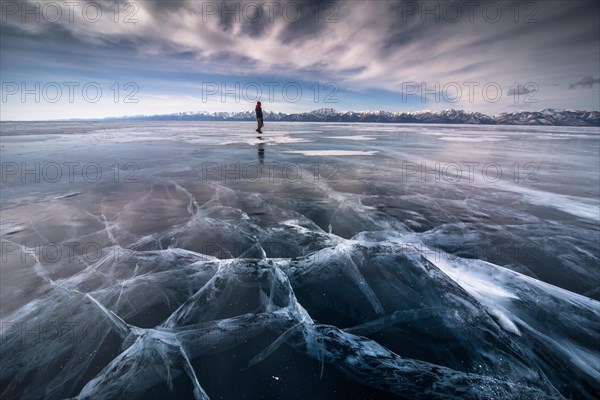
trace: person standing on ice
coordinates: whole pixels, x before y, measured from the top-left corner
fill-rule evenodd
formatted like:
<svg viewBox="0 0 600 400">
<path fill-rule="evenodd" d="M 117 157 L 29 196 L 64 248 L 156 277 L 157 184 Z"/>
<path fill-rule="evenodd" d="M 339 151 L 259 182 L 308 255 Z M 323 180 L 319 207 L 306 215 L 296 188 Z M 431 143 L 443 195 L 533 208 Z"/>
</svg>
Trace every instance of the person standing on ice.
<svg viewBox="0 0 600 400">
<path fill-rule="evenodd" d="M 261 127 L 262 129 L 263 125 L 263 115 L 260 101 L 259 100 L 256 104 L 255 113 L 256 111 L 256 117 L 258 125 L 258 127 L 255 132 L 262 133 Z"/>
</svg>

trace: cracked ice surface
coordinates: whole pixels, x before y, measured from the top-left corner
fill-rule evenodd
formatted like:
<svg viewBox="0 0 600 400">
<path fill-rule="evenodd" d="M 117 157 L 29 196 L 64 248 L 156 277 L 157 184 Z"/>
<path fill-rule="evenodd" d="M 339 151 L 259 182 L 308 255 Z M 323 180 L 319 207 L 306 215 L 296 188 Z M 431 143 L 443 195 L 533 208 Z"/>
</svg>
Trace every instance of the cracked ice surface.
<svg viewBox="0 0 600 400">
<path fill-rule="evenodd" d="M 2 160 L 19 166 L 51 160 L 98 164 L 105 174 L 95 183 L 78 175 L 55 182 L 2 175 L 2 228 L 0 388 L 2 398 L 42 399 L 259 398 L 537 399 L 596 398 L 600 390 L 600 329 L 598 251 L 598 199 L 589 187 L 598 187 L 598 136 L 583 128 L 572 139 L 559 128 L 524 128 L 522 133 L 482 126 L 480 134 L 501 139 L 463 148 L 474 136 L 460 126 L 326 125 L 273 124 L 273 132 L 260 140 L 246 133 L 245 123 L 201 124 L 158 123 L 108 124 L 91 128 L 73 123 L 69 130 L 37 135 L 32 125 L 17 126 L 28 135 L 2 137 Z M 512 176 L 501 179 L 434 179 L 435 163 L 495 163 L 506 169 L 525 160 L 538 165 L 537 182 L 515 182 Z M 558 162 L 538 153 L 539 145 L 558 152 L 567 140 L 571 153 Z M 423 179 L 411 174 L 424 162 L 430 167 Z"/>
</svg>

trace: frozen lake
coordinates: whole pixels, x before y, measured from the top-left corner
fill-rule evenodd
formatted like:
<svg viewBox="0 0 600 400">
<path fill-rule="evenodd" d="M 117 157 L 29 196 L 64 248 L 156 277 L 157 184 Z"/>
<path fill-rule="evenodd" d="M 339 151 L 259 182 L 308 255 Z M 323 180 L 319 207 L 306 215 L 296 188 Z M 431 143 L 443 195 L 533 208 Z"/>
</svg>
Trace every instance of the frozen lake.
<svg viewBox="0 0 600 400">
<path fill-rule="evenodd" d="M 137 122 L 1 123 L 2 182 L 0 187 L 2 252 L 0 311 L 2 326 L 0 394 L 4 398 L 179 398 L 351 399 L 380 398 L 595 398 L 600 392 L 600 191 L 600 136 L 598 128 L 501 126 L 304 123 L 268 123 L 258 138 L 253 122 Z"/>
</svg>

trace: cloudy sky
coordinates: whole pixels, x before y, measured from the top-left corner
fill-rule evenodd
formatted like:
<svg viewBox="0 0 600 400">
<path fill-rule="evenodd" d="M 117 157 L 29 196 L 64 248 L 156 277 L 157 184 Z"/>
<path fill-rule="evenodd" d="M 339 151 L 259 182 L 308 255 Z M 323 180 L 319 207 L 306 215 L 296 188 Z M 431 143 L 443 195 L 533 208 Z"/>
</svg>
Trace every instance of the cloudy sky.
<svg viewBox="0 0 600 400">
<path fill-rule="evenodd" d="M 32 120 L 97 117 L 196 111 L 250 111 L 258 98 L 266 110 L 278 112 L 300 112 L 326 107 L 342 110 L 374 110 L 407 111 L 455 108 L 492 114 L 509 111 L 557 108 L 600 110 L 600 4 L 597 0 L 543 1 L 285 1 L 117 1 L 2 1 L 0 72 L 2 84 L 1 120 Z"/>
</svg>

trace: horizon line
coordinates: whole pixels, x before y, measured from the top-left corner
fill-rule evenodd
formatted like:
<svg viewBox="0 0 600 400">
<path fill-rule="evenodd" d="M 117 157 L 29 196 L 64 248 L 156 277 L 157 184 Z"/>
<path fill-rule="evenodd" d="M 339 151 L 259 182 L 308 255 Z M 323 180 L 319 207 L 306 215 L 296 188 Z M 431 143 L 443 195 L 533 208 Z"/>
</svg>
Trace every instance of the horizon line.
<svg viewBox="0 0 600 400">
<path fill-rule="evenodd" d="M 324 110 L 330 110 L 335 113 L 339 114 L 350 113 L 369 113 L 373 114 L 382 112 L 396 114 L 401 114 L 440 113 L 450 111 L 462 112 L 466 114 L 479 114 L 491 118 L 502 115 L 524 113 L 541 113 L 545 111 L 588 113 L 600 113 L 600 110 L 592 110 L 561 108 L 547 108 L 535 110 L 522 110 L 501 112 L 501 113 L 488 114 L 478 111 L 469 111 L 462 109 L 449 108 L 440 110 L 433 110 L 429 109 L 412 111 L 369 110 L 339 110 L 329 107 L 324 107 L 308 111 L 288 113 L 264 110 L 265 113 L 269 113 L 287 116 L 309 114 Z M 241 111 L 181 111 L 164 114 L 144 114 L 113 116 L 89 118 L 62 118 L 58 119 L 28 120 L 4 120 L 0 118 L 0 123 L 17 122 L 100 122 L 104 121 L 107 122 L 123 120 L 129 120 L 137 118 L 156 118 L 183 115 L 201 115 L 214 116 L 220 114 L 234 114 L 253 113 L 253 109 Z M 319 122 L 317 121 L 271 121 L 274 122 Z M 342 121 L 327 121 L 330 122 L 344 122 Z M 218 122 L 216 121 L 207 121 L 210 122 Z"/>
</svg>

